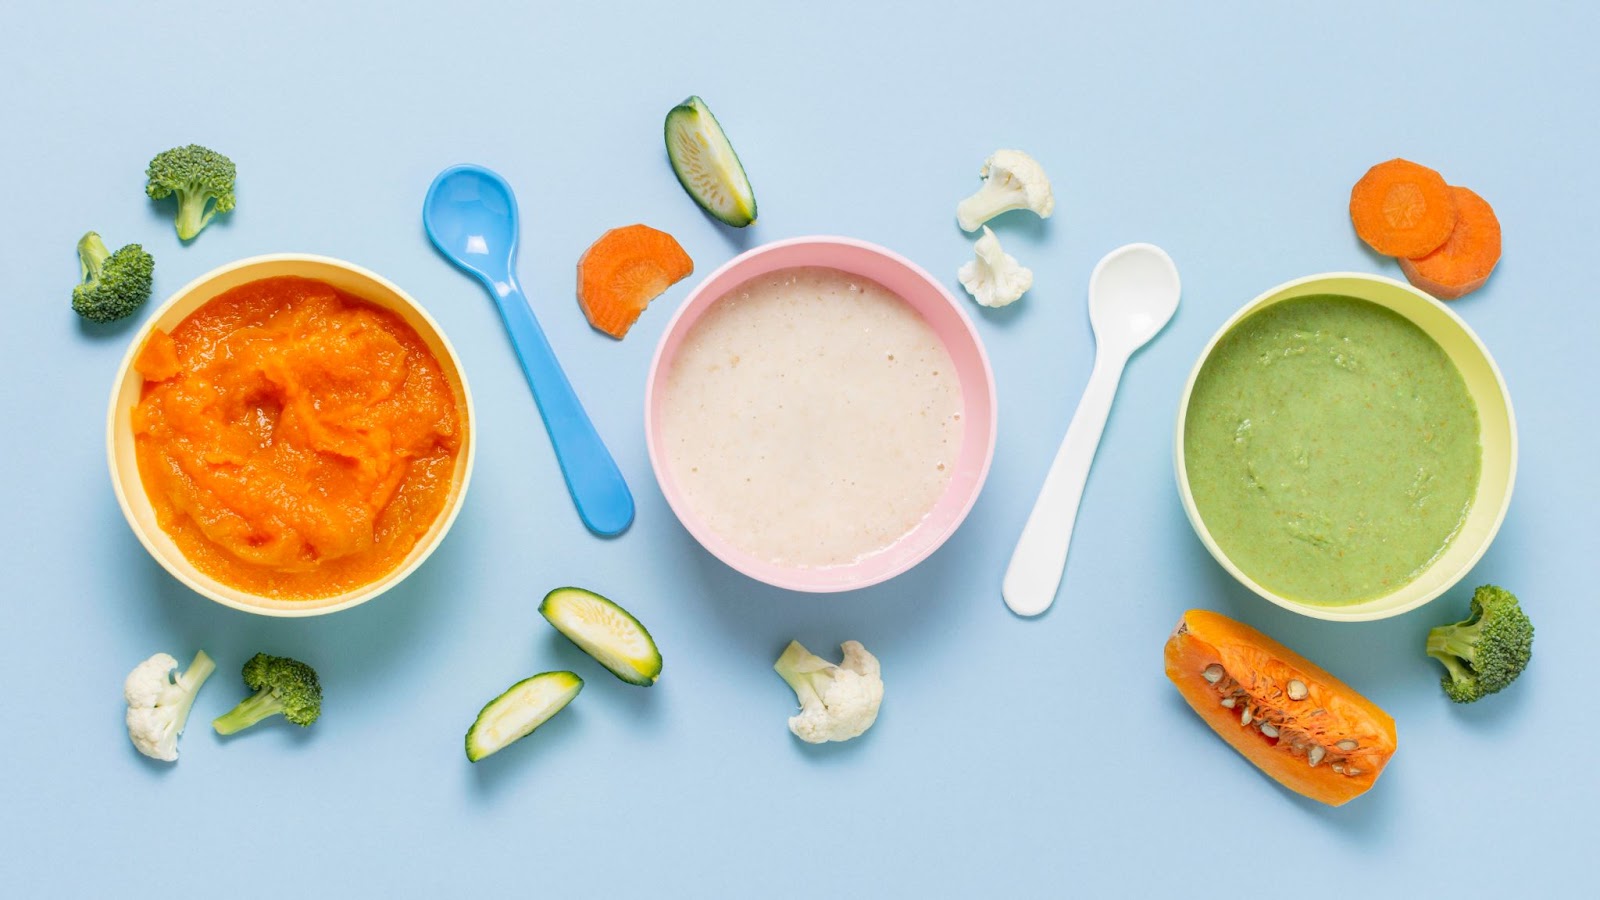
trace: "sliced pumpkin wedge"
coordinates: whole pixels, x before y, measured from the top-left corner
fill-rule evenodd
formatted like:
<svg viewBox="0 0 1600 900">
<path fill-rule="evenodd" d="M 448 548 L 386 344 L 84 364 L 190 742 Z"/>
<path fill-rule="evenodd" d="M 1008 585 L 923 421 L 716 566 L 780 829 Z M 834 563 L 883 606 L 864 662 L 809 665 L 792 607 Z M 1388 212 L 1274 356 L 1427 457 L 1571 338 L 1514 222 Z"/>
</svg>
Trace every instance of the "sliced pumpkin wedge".
<svg viewBox="0 0 1600 900">
<path fill-rule="evenodd" d="M 1335 807 L 1370 790 L 1398 747 L 1393 717 L 1331 674 L 1258 630 L 1215 612 L 1192 610 L 1186 612 L 1167 642 L 1164 655 L 1166 673 L 1189 704 L 1213 730 L 1261 770 L 1292 791 Z"/>
</svg>

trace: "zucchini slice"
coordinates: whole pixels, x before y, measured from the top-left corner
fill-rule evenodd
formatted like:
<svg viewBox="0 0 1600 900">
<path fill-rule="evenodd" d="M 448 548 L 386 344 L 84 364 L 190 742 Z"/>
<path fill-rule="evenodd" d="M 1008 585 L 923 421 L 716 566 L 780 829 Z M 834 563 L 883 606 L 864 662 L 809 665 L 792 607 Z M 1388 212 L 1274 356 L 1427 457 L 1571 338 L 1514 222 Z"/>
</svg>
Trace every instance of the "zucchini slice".
<svg viewBox="0 0 1600 900">
<path fill-rule="evenodd" d="M 751 186 L 737 154 L 713 114 L 698 96 L 691 96 L 668 112 L 664 129 L 667 152 L 674 172 L 686 192 L 708 213 L 723 223 L 735 227 L 744 227 L 753 223 L 757 215 L 757 206 Z"/>
<path fill-rule="evenodd" d="M 636 618 L 614 602 L 596 593 L 576 587 L 563 587 L 550 591 L 539 607 L 540 613 L 559 631 L 622 681 L 639 686 L 649 686 L 657 682 L 662 668 L 662 657 L 650 634 Z"/>
<path fill-rule="evenodd" d="M 568 670 L 542 673 L 518 682 L 484 706 L 465 737 L 466 754 L 470 762 L 476 762 L 495 753 L 530 733 L 569 704 L 583 687 L 583 680 Z"/>
</svg>

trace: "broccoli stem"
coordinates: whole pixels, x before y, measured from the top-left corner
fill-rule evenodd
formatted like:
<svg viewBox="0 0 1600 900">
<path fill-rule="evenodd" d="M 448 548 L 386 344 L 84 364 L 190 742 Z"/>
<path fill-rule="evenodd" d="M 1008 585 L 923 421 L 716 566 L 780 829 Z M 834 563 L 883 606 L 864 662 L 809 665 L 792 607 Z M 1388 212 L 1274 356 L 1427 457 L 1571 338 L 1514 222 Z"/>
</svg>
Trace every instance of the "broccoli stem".
<svg viewBox="0 0 1600 900">
<path fill-rule="evenodd" d="M 1480 630 L 1478 624 L 1468 626 L 1443 626 L 1432 629 L 1428 634 L 1426 650 L 1427 654 L 1445 666 L 1450 680 L 1459 685 L 1469 685 L 1475 677 L 1469 666 L 1474 659 L 1476 639 Z"/>
<path fill-rule="evenodd" d="M 1476 643 L 1480 635 L 1481 628 L 1479 622 L 1472 625 L 1440 626 L 1429 631 L 1427 641 L 1427 654 L 1443 660 L 1446 655 L 1471 662 L 1475 659 Z"/>
<path fill-rule="evenodd" d="M 1446 667 L 1450 679 L 1458 684 L 1465 684 L 1471 682 L 1474 676 L 1460 661 L 1455 655 L 1435 653 L 1430 652 L 1430 655 Z"/>
<path fill-rule="evenodd" d="M 81 238 L 77 245 L 77 249 L 80 259 L 80 281 L 98 280 L 104 261 L 110 256 L 110 252 L 97 232 L 89 231 Z"/>
<path fill-rule="evenodd" d="M 264 688 L 242 702 L 231 711 L 213 721 L 214 729 L 221 735 L 229 735 L 251 726 L 273 715 L 283 713 L 284 707 L 280 700 L 268 689 Z"/>
<path fill-rule="evenodd" d="M 187 241 L 195 238 L 209 222 L 215 213 L 214 207 L 208 212 L 209 195 L 202 191 L 194 190 L 182 190 L 177 193 L 178 211 L 176 219 L 176 229 L 181 240 Z"/>
</svg>

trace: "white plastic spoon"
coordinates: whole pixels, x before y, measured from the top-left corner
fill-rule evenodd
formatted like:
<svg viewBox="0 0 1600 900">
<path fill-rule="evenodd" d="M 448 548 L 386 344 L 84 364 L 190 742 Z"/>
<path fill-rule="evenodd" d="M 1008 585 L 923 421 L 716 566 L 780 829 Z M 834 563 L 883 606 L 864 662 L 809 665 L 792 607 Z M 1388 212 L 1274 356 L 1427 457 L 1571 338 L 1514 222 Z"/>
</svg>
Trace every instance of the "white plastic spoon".
<svg viewBox="0 0 1600 900">
<path fill-rule="evenodd" d="M 1002 586 L 1002 596 L 1010 609 L 1022 616 L 1039 615 L 1052 605 L 1062 579 L 1079 503 L 1123 371 L 1131 355 L 1161 331 L 1177 309 L 1180 292 L 1179 275 L 1170 257 L 1156 245 L 1141 243 L 1120 247 L 1103 257 L 1092 272 L 1089 288 L 1089 314 L 1098 349 L 1089 381 L 1009 563 Z"/>
</svg>

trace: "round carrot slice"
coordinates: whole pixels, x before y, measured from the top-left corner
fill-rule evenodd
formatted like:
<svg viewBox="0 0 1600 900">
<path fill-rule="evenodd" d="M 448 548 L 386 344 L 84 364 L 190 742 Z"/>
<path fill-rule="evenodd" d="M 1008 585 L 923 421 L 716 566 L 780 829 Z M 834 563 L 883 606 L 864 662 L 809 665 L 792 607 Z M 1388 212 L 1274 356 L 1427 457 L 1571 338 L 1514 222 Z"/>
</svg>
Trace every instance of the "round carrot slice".
<svg viewBox="0 0 1600 900">
<path fill-rule="evenodd" d="M 1399 259 L 1401 268 L 1410 283 L 1440 299 L 1447 300 L 1457 299 L 1482 287 L 1499 261 L 1502 249 L 1501 227 L 1492 206 L 1472 190 L 1462 187 L 1450 186 L 1458 213 L 1455 226 L 1443 245 L 1420 259 Z"/>
<path fill-rule="evenodd" d="M 581 256 L 577 268 L 577 298 L 592 327 L 616 338 L 623 338 L 652 299 L 694 271 L 692 260 L 671 235 L 641 223 L 608 230 Z"/>
<path fill-rule="evenodd" d="M 1449 236 L 1455 224 L 1457 213 L 1449 187 L 1437 171 L 1413 162 L 1397 158 L 1372 167 L 1353 187 L 1350 200 L 1350 214 L 1358 235 L 1377 252 L 1393 257 L 1412 258 L 1424 256 L 1441 246 Z"/>
</svg>

